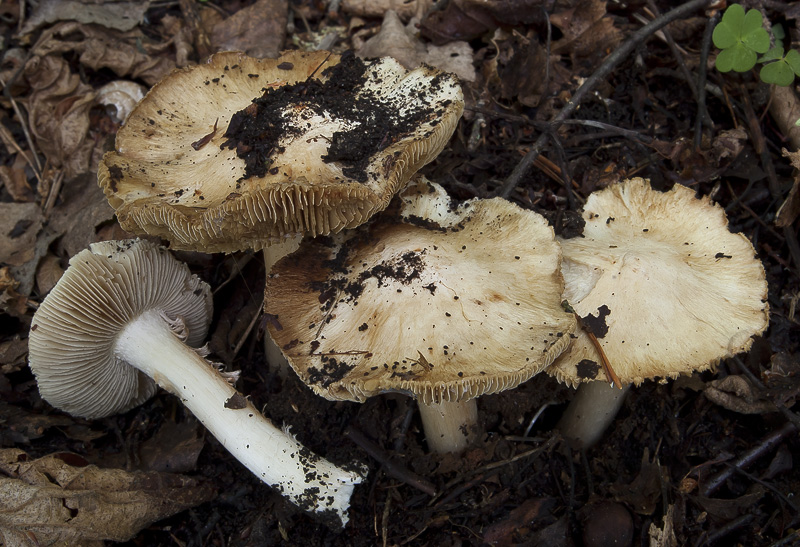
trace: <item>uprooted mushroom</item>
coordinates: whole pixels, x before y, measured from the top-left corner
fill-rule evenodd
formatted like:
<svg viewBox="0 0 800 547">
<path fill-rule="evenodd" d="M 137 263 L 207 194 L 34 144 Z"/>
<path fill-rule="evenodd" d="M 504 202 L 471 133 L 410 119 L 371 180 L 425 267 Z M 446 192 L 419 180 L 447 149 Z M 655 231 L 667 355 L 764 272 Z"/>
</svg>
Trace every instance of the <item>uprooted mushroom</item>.
<svg viewBox="0 0 800 547">
<path fill-rule="evenodd" d="M 634 178 L 592 194 L 585 204 L 583 216 L 586 222 L 583 237 L 560 240 L 563 251 L 562 269 L 565 281 L 565 296 L 587 329 L 579 331 L 577 339 L 547 370 L 560 381 L 573 386 L 582 384 L 559 425 L 564 435 L 583 448 L 596 442 L 615 415 L 628 385 L 638 385 L 648 379 L 667 379 L 714 367 L 718 361 L 749 349 L 754 335 L 762 333 L 768 325 L 767 283 L 764 270 L 751 243 L 743 234 L 730 232 L 724 210 L 706 197 L 698 200 L 692 190 L 677 184 L 668 192 L 655 191 L 646 179 Z M 620 380 L 612 387 L 603 366 L 604 359 Z"/>
<path fill-rule="evenodd" d="M 275 59 L 258 59 L 231 52 L 215 54 L 207 63 L 174 71 L 149 92 L 116 135 L 116 149 L 105 156 L 98 169 L 98 180 L 124 229 L 133 233 L 157 235 L 169 241 L 172 248 L 210 252 L 263 249 L 268 272 L 277 259 L 295 250 L 302 235 L 324 235 L 357 226 L 382 209 L 419 168 L 437 156 L 451 136 L 463 109 L 463 98 L 456 77 L 427 66 L 408 71 L 391 58 L 365 62 L 349 54 L 290 51 Z"/>
<path fill-rule="evenodd" d="M 302 380 L 315 392 L 329 399 L 359 401 L 390 390 L 416 396 L 429 448 L 438 452 L 459 451 L 472 441 L 477 424 L 476 397 L 512 388 L 544 369 L 567 346 L 576 325 L 574 316 L 561 309 L 563 283 L 560 272 L 560 251 L 550 227 L 541 216 L 502 199 L 473 200 L 455 208 L 441 188 L 422 179 L 402 193 L 400 202 L 363 226 L 331 237 L 304 241 L 299 251 L 280 260 L 267 284 L 267 310 L 274 318 L 268 329 Z"/>
<path fill-rule="evenodd" d="M 261 415 L 252 403 L 235 390 L 214 364 L 207 362 L 194 347 L 203 341 L 211 318 L 210 288 L 161 247 L 142 240 L 97 243 L 73 257 L 62 278 L 41 304 L 33 318 L 29 341 L 29 364 L 36 377 L 42 398 L 56 407 L 79 417 L 98 418 L 126 411 L 152 397 L 158 385 L 178 397 L 228 451 L 257 476 L 304 510 L 317 514 L 334 526 L 343 526 L 348 520 L 347 510 L 354 486 L 364 478 L 359 471 L 342 469 L 306 449 L 286 430 L 279 429 Z"/>
</svg>

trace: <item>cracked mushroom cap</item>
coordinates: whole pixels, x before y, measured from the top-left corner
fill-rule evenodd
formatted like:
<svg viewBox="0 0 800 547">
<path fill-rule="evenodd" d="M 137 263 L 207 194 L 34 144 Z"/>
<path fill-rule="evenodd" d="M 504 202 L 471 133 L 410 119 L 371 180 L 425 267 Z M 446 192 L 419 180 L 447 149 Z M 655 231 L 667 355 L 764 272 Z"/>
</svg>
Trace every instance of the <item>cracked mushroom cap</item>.
<svg viewBox="0 0 800 547">
<path fill-rule="evenodd" d="M 302 380 L 320 395 L 330 399 L 361 401 L 380 392 L 396 391 L 414 395 L 423 403 L 456 402 L 514 387 L 538 373 L 565 349 L 576 326 L 574 316 L 561 309 L 563 283 L 560 272 L 560 251 L 550 227 L 541 216 L 502 199 L 473 200 L 454 208 L 441 188 L 422 180 L 402 193 L 402 205 L 394 206 L 358 229 L 303 242 L 300 251 L 279 261 L 268 281 L 266 298 L 272 336 Z"/>
<path fill-rule="evenodd" d="M 177 70 L 156 85 L 134 110 L 116 136 L 116 150 L 106 154 L 98 170 L 98 180 L 125 230 L 156 235 L 171 241 L 172 248 L 228 252 L 247 249 L 258 250 L 287 236 L 328 234 L 359 225 L 384 207 L 418 169 L 436 157 L 449 139 L 463 110 L 463 98 L 456 77 L 425 66 L 409 72 L 391 58 L 365 62 L 350 54 L 289 51 L 277 59 L 255 59 L 234 51 L 213 55 L 208 63 Z"/>
<path fill-rule="evenodd" d="M 706 197 L 697 200 L 693 191 L 678 184 L 665 193 L 654 190 L 646 179 L 634 178 L 593 193 L 586 202 L 583 215 L 586 222 L 583 236 L 560 241 L 563 251 L 562 270 L 566 284 L 565 297 L 597 338 L 622 384 L 639 384 L 646 379 L 669 378 L 711 368 L 720 360 L 751 348 L 752 336 L 762 333 L 768 325 L 767 286 L 764 269 L 750 241 L 743 234 L 730 232 L 724 210 Z M 547 371 L 561 381 L 574 386 L 582 381 L 606 380 L 596 349 L 582 330 L 572 345 Z"/>
<path fill-rule="evenodd" d="M 146 375 L 115 356 L 113 349 L 117 336 L 131 320 L 148 310 L 161 310 L 169 319 L 180 322 L 188 345 L 197 347 L 204 339 L 211 319 L 212 301 L 209 286 L 191 273 L 186 265 L 174 259 L 165 248 L 144 240 L 96 242 L 70 259 L 70 265 L 56 286 L 46 297 L 34 315 L 29 338 L 29 365 L 36 377 L 41 396 L 55 407 L 77 416 L 97 418 L 123 412 L 144 402 L 156 392 L 156 384 Z"/>
</svg>

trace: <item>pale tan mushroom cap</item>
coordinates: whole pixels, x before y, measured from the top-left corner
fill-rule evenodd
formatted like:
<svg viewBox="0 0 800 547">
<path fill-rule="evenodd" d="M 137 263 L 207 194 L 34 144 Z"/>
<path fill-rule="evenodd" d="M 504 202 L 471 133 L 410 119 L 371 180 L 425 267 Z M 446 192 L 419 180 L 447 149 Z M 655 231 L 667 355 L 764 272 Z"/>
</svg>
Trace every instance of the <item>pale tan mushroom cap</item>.
<svg viewBox="0 0 800 547">
<path fill-rule="evenodd" d="M 234 149 L 220 147 L 232 116 L 252 103 L 265 89 L 304 81 L 316 70 L 314 77 L 325 81 L 324 70 L 338 62 L 340 57 L 323 52 L 289 51 L 277 59 L 257 59 L 233 52 L 215 54 L 206 64 L 175 71 L 152 89 L 117 134 L 116 151 L 106 154 L 98 170 L 98 180 L 125 230 L 156 235 L 169 240 L 173 248 L 225 252 L 247 249 L 257 250 L 293 234 L 328 234 L 356 226 L 384 207 L 418 169 L 436 157 L 450 138 L 463 109 L 463 97 L 456 78 L 425 66 L 409 72 L 391 58 L 376 60 L 367 73 L 372 77 L 363 88 L 400 112 L 434 106 L 433 114 L 413 131 L 370 157 L 365 183 L 347 177 L 340 162 L 324 162 L 333 133 L 351 127 L 350 122 L 297 107 L 289 114 L 304 133 L 283 139 L 268 175 L 245 178 L 245 162 Z M 198 151 L 192 145 L 213 132 L 216 123 L 217 131 Z"/>
<path fill-rule="evenodd" d="M 361 401 L 380 392 L 395 391 L 416 395 L 423 403 L 464 400 L 517 386 L 547 366 L 568 344 L 576 321 L 560 307 L 563 283 L 559 270 L 560 252 L 552 230 L 541 216 L 500 199 L 471 201 L 449 212 L 444 192 L 424 181 L 404 192 L 402 211 L 391 209 L 358 229 L 327 238 L 303 242 L 299 252 L 278 262 L 266 287 L 267 312 L 274 316 L 268 330 L 302 380 L 319 394 L 327 398 Z M 428 215 L 427 221 L 420 218 L 421 211 Z"/>
<path fill-rule="evenodd" d="M 592 194 L 584 206 L 585 236 L 562 241 L 565 295 L 580 317 L 597 316 L 600 308 L 606 305 L 610 313 L 604 318 L 609 331 L 599 341 L 621 382 L 638 384 L 647 379 L 676 377 L 680 374 L 712 368 L 719 360 L 749 349 L 753 336 L 763 332 L 768 324 L 767 286 L 764 269 L 751 243 L 744 235 L 731 233 L 724 210 L 706 197 L 697 200 L 693 191 L 679 184 L 666 194 L 653 190 L 646 179 L 634 178 Z M 593 379 L 606 381 L 597 352 L 586 334 L 582 330 L 573 344 L 547 371 L 570 386 Z"/>
<path fill-rule="evenodd" d="M 97 242 L 73 257 L 68 268 L 56 286 L 46 297 L 33 317 L 29 341 L 29 364 L 36 377 L 41 396 L 53 406 L 79 417 L 98 418 L 125 411 L 143 402 L 155 393 L 156 385 L 149 377 L 115 357 L 113 350 L 117 335 L 129 322 L 148 310 L 161 310 L 168 319 L 182 321 L 188 344 L 196 347 L 204 340 L 211 318 L 212 304 L 209 286 L 190 273 L 186 265 L 176 260 L 162 247 L 143 240 Z"/>
</svg>

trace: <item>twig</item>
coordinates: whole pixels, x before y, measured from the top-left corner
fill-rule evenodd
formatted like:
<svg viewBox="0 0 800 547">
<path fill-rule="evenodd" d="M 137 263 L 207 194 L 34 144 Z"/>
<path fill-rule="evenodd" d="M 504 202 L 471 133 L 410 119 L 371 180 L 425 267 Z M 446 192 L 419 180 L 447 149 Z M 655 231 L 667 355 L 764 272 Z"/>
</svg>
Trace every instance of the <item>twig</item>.
<svg viewBox="0 0 800 547">
<path fill-rule="evenodd" d="M 782 427 L 774 431 L 765 437 L 755 446 L 740 456 L 732 463 L 727 467 L 707 481 L 702 487 L 701 492 L 703 496 L 708 497 L 721 487 L 727 479 L 731 477 L 737 468 L 746 468 L 765 455 L 772 452 L 784 439 L 791 435 L 795 434 L 798 430 L 791 422 L 786 422 Z"/>
<path fill-rule="evenodd" d="M 706 98 L 707 60 L 709 55 L 713 31 L 721 16 L 718 12 L 708 20 L 704 34 L 703 39 L 698 70 L 698 79 L 697 86 L 698 92 L 697 99 L 698 107 L 697 118 L 695 124 L 695 136 L 694 144 L 696 148 L 700 148 L 702 133 L 702 124 L 711 125 L 711 121 L 707 111 Z"/>
<path fill-rule="evenodd" d="M 708 545 L 717 545 L 719 540 L 738 529 L 748 525 L 755 517 L 751 514 L 746 514 L 732 520 L 712 533 L 702 535 L 694 544 L 697 547 Z"/>
<path fill-rule="evenodd" d="M 435 496 L 436 492 L 435 485 L 419 476 L 398 463 L 392 458 L 379 446 L 368 438 L 356 428 L 352 426 L 348 426 L 344 434 L 381 464 L 384 470 L 388 475 L 405 483 L 431 496 Z"/>
<path fill-rule="evenodd" d="M 551 133 L 556 131 L 564 121 L 572 115 L 586 96 L 603 80 L 607 77 L 616 66 L 625 59 L 643 42 L 655 32 L 671 22 L 681 18 L 698 9 L 710 4 L 713 0 L 691 0 L 659 17 L 632 34 L 626 41 L 604 60 L 600 66 L 577 90 L 573 96 L 559 112 L 550 124 L 550 130 L 542 134 L 535 142 L 531 149 L 517 165 L 498 192 L 501 197 L 508 198 L 519 183 L 522 178 L 528 171 L 550 137 Z"/>
<path fill-rule="evenodd" d="M 664 28 L 661 32 L 670 50 L 692 93 L 698 104 L 700 100 L 697 86 L 684 60 L 682 53 L 668 29 Z M 647 0 L 647 6 L 651 11 L 653 16 L 657 17 L 661 15 L 660 11 L 653 0 Z"/>
<path fill-rule="evenodd" d="M 11 94 L 11 88 L 17 79 L 22 73 L 31 55 L 30 51 L 21 64 L 19 68 L 10 79 L 7 83 L 0 78 L 0 85 L 4 86 L 3 94 L 10 102 L 19 121 L 27 142 L 34 161 L 31 165 L 31 167 L 37 175 L 37 179 L 41 180 L 42 171 L 43 171 L 34 143 L 28 128 L 27 118 L 23 114 L 18 106 L 17 102 Z"/>
<path fill-rule="evenodd" d="M 49 189 L 48 194 L 43 209 L 43 216 L 46 220 L 52 211 L 62 186 L 64 178 L 64 170 L 60 170 L 55 174 L 53 182 Z"/>
<path fill-rule="evenodd" d="M 458 496 L 470 488 L 480 483 L 497 472 L 504 466 L 533 455 L 548 449 L 556 442 L 557 436 L 552 436 L 544 443 L 538 447 L 516 455 L 508 459 L 488 464 L 473 471 L 477 476 L 460 487 L 453 490 L 446 496 L 440 500 L 432 499 L 429 505 L 434 505 L 434 507 L 440 507 Z M 461 476 L 445 485 L 445 489 L 451 488 L 465 477 Z"/>
<path fill-rule="evenodd" d="M 256 310 L 250 322 L 234 348 L 231 356 L 231 360 L 234 359 L 239 352 L 252 331 L 258 320 L 264 308 L 264 302 L 266 297 L 264 297 L 260 306 Z"/>
</svg>

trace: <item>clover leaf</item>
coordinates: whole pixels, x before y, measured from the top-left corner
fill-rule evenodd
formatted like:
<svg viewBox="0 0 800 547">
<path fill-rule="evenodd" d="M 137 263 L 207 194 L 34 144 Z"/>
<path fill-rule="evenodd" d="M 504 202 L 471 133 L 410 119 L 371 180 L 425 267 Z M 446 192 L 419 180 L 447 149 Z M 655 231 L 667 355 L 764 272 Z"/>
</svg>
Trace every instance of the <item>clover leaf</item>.
<svg viewBox="0 0 800 547">
<path fill-rule="evenodd" d="M 715 28 L 712 35 L 712 39 L 716 47 L 721 50 L 715 62 L 717 69 L 721 72 L 728 72 L 732 70 L 739 72 L 744 72 L 753 68 L 757 60 L 757 53 L 767 53 L 770 43 L 769 35 L 763 27 L 761 13 L 754 9 L 745 12 L 741 5 L 733 4 L 726 9 L 720 22 Z"/>
<path fill-rule="evenodd" d="M 784 57 L 783 52 L 783 48 L 776 47 L 767 52 L 759 61 L 764 62 L 775 60 L 776 61 L 765 65 L 761 70 L 760 77 L 763 82 L 783 86 L 790 86 L 794 80 L 795 75 L 800 76 L 800 53 L 796 50 L 789 50 Z"/>
</svg>

